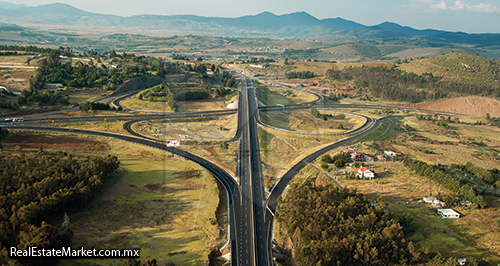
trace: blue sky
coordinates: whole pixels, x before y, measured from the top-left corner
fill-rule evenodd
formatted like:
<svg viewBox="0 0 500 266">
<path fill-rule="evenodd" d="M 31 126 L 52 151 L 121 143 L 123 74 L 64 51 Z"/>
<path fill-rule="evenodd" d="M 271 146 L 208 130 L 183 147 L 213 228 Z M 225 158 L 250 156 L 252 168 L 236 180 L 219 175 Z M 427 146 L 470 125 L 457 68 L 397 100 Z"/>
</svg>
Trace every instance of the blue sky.
<svg viewBox="0 0 500 266">
<path fill-rule="evenodd" d="M 386 21 L 395 22 L 402 25 L 420 29 L 432 28 L 441 30 L 460 31 L 471 33 L 484 33 L 489 32 L 500 33 L 500 0 L 348 0 L 271 0 L 245 0 L 142 0 L 138 1 L 122 0 L 2 0 L 30 6 L 59 2 L 68 4 L 90 12 L 128 16 L 143 14 L 171 15 L 176 14 L 190 14 L 204 16 L 237 17 L 247 15 L 252 15 L 267 11 L 277 14 L 283 14 L 304 11 L 320 19 L 339 17 L 367 25 L 375 25 Z"/>
</svg>

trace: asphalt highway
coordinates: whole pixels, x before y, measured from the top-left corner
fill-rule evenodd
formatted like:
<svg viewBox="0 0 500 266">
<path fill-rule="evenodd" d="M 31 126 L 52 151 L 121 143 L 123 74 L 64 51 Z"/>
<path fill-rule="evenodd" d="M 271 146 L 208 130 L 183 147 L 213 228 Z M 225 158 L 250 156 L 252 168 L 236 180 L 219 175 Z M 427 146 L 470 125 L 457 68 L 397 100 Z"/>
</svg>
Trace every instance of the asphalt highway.
<svg viewBox="0 0 500 266">
<path fill-rule="evenodd" d="M 294 105 L 282 107 L 258 107 L 254 89 L 250 87 L 250 80 L 245 77 L 241 77 L 241 90 L 238 111 L 238 130 L 234 139 L 240 139 L 239 145 L 237 180 L 216 164 L 202 157 L 180 149 L 169 147 L 157 139 L 151 138 L 135 132 L 131 129 L 130 125 L 136 122 L 145 120 L 187 118 L 236 114 L 236 110 L 227 110 L 187 113 L 171 113 L 132 115 L 81 117 L 70 117 L 27 119 L 23 122 L 12 123 L 1 119 L 0 126 L 5 128 L 60 132 L 93 135 L 114 138 L 160 149 L 196 162 L 214 175 L 224 186 L 228 194 L 229 207 L 229 241 L 231 245 L 231 265 L 244 265 L 259 266 L 273 265 L 272 252 L 273 221 L 277 206 L 277 199 L 284 191 L 294 176 L 309 163 L 325 153 L 372 132 L 379 127 L 383 120 L 399 116 L 386 117 L 378 120 L 374 120 L 368 117 L 366 123 L 360 128 L 352 132 L 350 136 L 318 151 L 306 157 L 291 168 L 275 185 L 270 192 L 269 197 L 265 200 L 257 124 L 259 123 L 258 112 L 288 110 L 309 108 L 313 106 L 320 108 L 356 108 L 397 109 L 409 111 L 429 111 L 416 109 L 390 106 L 359 104 L 350 104 L 314 105 L 310 104 Z M 87 130 L 52 127 L 35 126 L 35 124 L 62 123 L 97 121 L 113 121 L 125 120 L 124 128 L 135 136 L 129 136 L 111 133 Z M 115 103 L 119 105 L 119 101 L 124 98 L 119 96 Z"/>
</svg>

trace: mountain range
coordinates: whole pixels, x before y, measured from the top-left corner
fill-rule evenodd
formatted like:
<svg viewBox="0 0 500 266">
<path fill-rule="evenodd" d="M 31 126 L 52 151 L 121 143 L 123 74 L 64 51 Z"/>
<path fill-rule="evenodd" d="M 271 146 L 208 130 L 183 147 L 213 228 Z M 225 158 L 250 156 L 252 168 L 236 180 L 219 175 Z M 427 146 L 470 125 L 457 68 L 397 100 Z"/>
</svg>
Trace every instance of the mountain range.
<svg viewBox="0 0 500 266">
<path fill-rule="evenodd" d="M 469 34 L 461 32 L 449 32 L 431 29 L 420 30 L 390 22 L 385 22 L 378 25 L 368 26 L 340 18 L 319 19 L 305 12 L 278 15 L 268 12 L 235 18 L 205 17 L 193 15 L 141 15 L 126 17 L 93 13 L 82 10 L 66 4 L 57 3 L 37 6 L 33 7 L 0 1 L 0 22 L 22 25 L 37 25 L 80 26 L 99 27 L 132 28 L 151 30 L 172 30 L 193 34 L 243 36 L 281 38 L 300 38 L 317 36 L 324 40 L 334 41 L 403 38 L 423 38 L 427 40 L 447 43 L 472 45 L 476 47 L 496 47 L 500 42 L 500 34 Z M 21 27 L 10 25 L 9 29 L 22 29 Z M 0 29 L 7 26 L 3 24 Z"/>
</svg>

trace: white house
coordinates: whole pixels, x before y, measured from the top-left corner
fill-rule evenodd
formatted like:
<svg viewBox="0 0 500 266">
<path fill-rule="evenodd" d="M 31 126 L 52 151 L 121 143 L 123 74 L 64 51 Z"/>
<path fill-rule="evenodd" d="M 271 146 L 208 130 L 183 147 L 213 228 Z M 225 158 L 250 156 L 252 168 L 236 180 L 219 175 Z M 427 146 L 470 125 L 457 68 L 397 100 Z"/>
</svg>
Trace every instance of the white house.
<svg viewBox="0 0 500 266">
<path fill-rule="evenodd" d="M 460 214 L 455 211 L 451 209 L 438 209 L 437 212 L 439 214 L 445 219 L 456 219 L 460 218 Z"/>
<path fill-rule="evenodd" d="M 364 177 L 366 179 L 370 179 L 370 180 L 375 178 L 375 174 L 370 170 L 368 168 L 362 167 L 357 171 L 356 176 L 361 177 L 359 178 Z"/>
<path fill-rule="evenodd" d="M 384 151 L 384 155 L 385 154 L 390 157 L 393 158 L 397 157 L 396 156 L 396 152 L 390 151 Z"/>
</svg>

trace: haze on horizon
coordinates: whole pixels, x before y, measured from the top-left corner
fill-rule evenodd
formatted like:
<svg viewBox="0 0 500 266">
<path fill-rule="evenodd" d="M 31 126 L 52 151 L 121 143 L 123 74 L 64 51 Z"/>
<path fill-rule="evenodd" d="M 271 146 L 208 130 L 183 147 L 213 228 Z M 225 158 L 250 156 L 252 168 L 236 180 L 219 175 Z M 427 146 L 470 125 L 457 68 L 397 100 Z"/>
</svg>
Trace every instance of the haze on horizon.
<svg viewBox="0 0 500 266">
<path fill-rule="evenodd" d="M 54 3 L 65 3 L 89 12 L 122 16 L 130 16 L 147 14 L 166 15 L 194 15 L 210 17 L 238 17 L 248 15 L 255 15 L 264 11 L 268 11 L 278 15 L 296 12 L 304 11 L 320 19 L 341 17 L 341 18 L 354 21 L 368 26 L 375 25 L 388 21 L 418 29 L 432 29 L 473 33 L 500 33 L 500 0 L 383 0 L 379 1 L 365 0 L 337 1 L 325 0 L 301 1 L 297 0 L 273 0 L 272 2 L 263 0 L 255 0 L 251 2 L 238 0 L 187 0 L 183 1 L 163 0 L 152 0 L 132 1 L 110 0 L 103 1 L 95 0 L 82 1 L 78 0 L 15 0 L 15 3 L 30 6 L 35 6 Z M 4 0 L 13 4 L 14 0 Z"/>
</svg>

